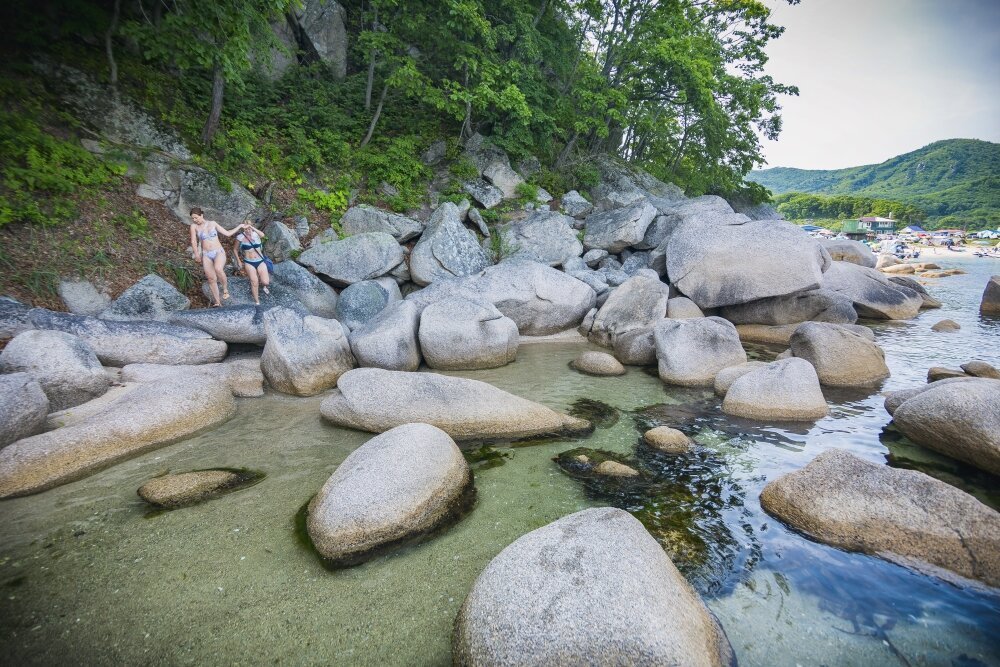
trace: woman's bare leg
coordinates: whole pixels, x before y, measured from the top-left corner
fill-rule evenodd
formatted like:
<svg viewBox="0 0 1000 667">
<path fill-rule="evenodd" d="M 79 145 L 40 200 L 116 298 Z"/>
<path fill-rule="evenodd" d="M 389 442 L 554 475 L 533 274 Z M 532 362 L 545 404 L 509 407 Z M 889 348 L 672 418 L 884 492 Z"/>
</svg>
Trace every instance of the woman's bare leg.
<svg viewBox="0 0 1000 667">
<path fill-rule="evenodd" d="M 256 305 L 260 305 L 259 296 L 259 283 L 257 270 L 254 269 L 250 264 L 244 263 L 245 274 L 249 280 L 252 298 Z"/>
<path fill-rule="evenodd" d="M 218 286 L 218 280 L 213 262 L 213 261 L 206 256 L 204 254 L 202 258 L 203 267 L 213 299 L 213 305 L 220 305 L 221 303 Z"/>
<path fill-rule="evenodd" d="M 266 289 L 269 287 L 270 281 L 270 276 L 267 267 L 267 263 L 261 263 L 256 269 L 260 284 Z"/>
<path fill-rule="evenodd" d="M 224 269 L 225 269 L 226 256 L 224 251 L 220 251 L 214 261 L 214 267 L 217 275 L 222 284 L 222 299 L 229 299 L 228 285 L 227 281 L 228 279 Z"/>
</svg>

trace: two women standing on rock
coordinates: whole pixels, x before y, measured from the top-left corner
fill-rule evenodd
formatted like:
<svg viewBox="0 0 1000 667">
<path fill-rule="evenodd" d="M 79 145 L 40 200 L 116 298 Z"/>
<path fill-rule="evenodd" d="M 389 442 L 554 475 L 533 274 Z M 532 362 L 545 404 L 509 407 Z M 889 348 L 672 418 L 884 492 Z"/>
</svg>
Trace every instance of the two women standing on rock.
<svg viewBox="0 0 1000 667">
<path fill-rule="evenodd" d="M 193 222 L 190 226 L 191 242 L 195 260 L 200 261 L 205 273 L 213 299 L 212 307 L 220 307 L 222 299 L 229 299 L 227 276 L 224 271 L 226 259 L 225 251 L 219 239 L 219 234 L 230 238 L 243 227 L 228 231 L 217 222 L 205 219 L 203 209 L 194 206 L 189 213 Z M 220 297 L 218 285 L 219 280 L 222 284 L 222 296 Z"/>
</svg>

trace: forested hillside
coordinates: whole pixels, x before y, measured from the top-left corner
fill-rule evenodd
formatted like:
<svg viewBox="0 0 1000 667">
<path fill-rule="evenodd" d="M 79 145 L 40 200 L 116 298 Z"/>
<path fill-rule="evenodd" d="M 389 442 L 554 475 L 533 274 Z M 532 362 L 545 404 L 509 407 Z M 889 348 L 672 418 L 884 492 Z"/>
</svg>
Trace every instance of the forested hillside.
<svg viewBox="0 0 1000 667">
<path fill-rule="evenodd" d="M 879 164 L 835 170 L 812 170 L 777 168 L 751 172 L 748 178 L 766 187 L 776 195 L 803 193 L 815 195 L 850 195 L 896 201 L 915 206 L 923 211 L 930 226 L 937 227 L 947 226 L 994 227 L 1000 224 L 1000 144 L 977 140 L 956 139 L 936 142 L 913 152 L 898 156 Z M 825 202 L 822 197 L 812 199 L 819 203 L 809 210 L 814 213 L 823 208 L 838 208 L 835 203 Z M 798 208 L 805 212 L 804 200 L 800 200 Z M 826 217 L 821 214 L 807 217 Z"/>
</svg>

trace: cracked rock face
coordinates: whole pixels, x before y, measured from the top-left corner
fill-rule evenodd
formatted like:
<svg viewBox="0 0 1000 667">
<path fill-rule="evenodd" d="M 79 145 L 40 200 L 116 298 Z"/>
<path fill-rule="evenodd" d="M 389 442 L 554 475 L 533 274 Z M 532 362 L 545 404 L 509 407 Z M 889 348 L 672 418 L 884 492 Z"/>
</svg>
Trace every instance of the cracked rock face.
<svg viewBox="0 0 1000 667">
<path fill-rule="evenodd" d="M 818 540 L 846 550 L 875 554 L 902 564 L 939 574 L 942 569 L 995 587 L 1000 585 L 1000 514 L 959 489 L 919 472 L 893 468 L 864 460 L 844 450 L 828 449 L 801 469 L 770 482 L 761 493 L 761 504 L 767 512 Z"/>
<path fill-rule="evenodd" d="M 423 286 L 445 278 L 468 276 L 477 273 L 490 265 L 490 261 L 474 236 L 461 222 L 458 208 L 453 203 L 445 202 L 434 212 L 421 238 L 413 248 L 410 257 L 410 270 L 413 281 Z"/>
<path fill-rule="evenodd" d="M 391 235 L 381 232 L 368 232 L 313 246 L 299 256 L 298 262 L 308 267 L 317 273 L 325 275 L 338 285 L 345 286 L 365 280 L 370 280 L 387 274 L 404 260 L 404 253 L 402 248 Z"/>
<path fill-rule="evenodd" d="M 590 215 L 586 220 L 584 244 L 588 249 L 598 248 L 616 254 L 628 247 L 641 243 L 649 226 L 657 215 L 656 209 L 644 199 L 628 207 Z"/>
</svg>

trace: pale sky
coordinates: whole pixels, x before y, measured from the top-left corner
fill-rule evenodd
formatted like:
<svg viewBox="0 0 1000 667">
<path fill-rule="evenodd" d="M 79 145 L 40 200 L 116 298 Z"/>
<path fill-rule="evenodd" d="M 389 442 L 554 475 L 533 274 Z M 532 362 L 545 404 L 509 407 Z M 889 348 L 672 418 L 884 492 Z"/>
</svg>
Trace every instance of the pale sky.
<svg viewBox="0 0 1000 667">
<path fill-rule="evenodd" d="M 877 163 L 941 139 L 972 138 L 1000 142 L 1000 0 L 804 0 L 794 7 L 781 0 L 765 0 L 773 9 L 772 22 L 787 27 L 784 34 L 769 45 L 767 71 L 776 81 L 799 86 L 800 97 L 781 96 L 783 129 L 778 142 L 764 141 L 765 168 L 781 166 L 814 169 L 830 169 Z"/>
</svg>

